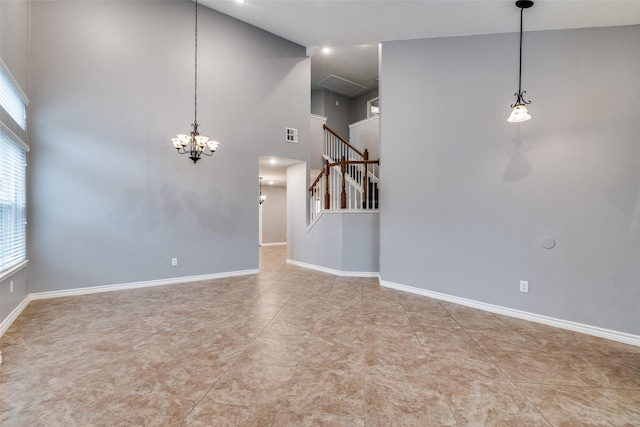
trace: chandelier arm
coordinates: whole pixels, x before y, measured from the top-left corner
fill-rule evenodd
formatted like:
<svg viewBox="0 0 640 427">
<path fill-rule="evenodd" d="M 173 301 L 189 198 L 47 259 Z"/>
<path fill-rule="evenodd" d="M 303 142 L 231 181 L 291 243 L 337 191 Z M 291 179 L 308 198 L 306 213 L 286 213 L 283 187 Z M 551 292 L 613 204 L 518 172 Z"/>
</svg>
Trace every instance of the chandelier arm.
<svg viewBox="0 0 640 427">
<path fill-rule="evenodd" d="M 203 151 L 200 153 L 210 157 L 213 156 L 214 152 L 211 151 L 210 154 L 205 151 Z"/>
</svg>

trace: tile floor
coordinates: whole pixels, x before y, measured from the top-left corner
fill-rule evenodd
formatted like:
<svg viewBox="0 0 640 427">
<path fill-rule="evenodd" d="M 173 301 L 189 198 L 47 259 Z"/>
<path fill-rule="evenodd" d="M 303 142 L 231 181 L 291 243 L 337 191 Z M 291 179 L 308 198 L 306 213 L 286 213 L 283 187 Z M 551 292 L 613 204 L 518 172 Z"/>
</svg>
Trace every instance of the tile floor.
<svg viewBox="0 0 640 427">
<path fill-rule="evenodd" d="M 0 340 L 4 362 L 0 367 L 0 426 L 25 426 L 455 426 L 640 426 L 640 348 L 518 320 L 380 287 L 375 279 L 341 278 L 284 264 L 285 247 L 262 247 L 260 275 L 32 302 Z"/>
</svg>

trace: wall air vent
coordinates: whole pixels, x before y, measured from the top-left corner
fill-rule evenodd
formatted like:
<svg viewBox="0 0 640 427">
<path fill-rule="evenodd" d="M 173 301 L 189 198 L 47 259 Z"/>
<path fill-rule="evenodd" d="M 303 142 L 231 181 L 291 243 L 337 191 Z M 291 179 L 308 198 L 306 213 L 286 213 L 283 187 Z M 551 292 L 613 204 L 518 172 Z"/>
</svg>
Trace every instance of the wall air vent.
<svg viewBox="0 0 640 427">
<path fill-rule="evenodd" d="M 320 86 L 330 90 L 331 91 L 352 98 L 366 91 L 369 88 L 335 75 L 330 75 L 318 83 L 318 86 Z"/>
<path fill-rule="evenodd" d="M 292 128 L 285 128 L 285 141 L 289 143 L 298 143 L 298 129 Z"/>
</svg>

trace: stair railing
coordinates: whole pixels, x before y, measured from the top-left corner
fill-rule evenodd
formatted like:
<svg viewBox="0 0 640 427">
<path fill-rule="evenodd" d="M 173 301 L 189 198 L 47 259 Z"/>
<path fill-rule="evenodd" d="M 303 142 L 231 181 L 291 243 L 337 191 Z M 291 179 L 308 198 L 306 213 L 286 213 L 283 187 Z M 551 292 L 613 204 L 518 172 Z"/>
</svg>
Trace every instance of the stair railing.
<svg viewBox="0 0 640 427">
<path fill-rule="evenodd" d="M 309 188 L 310 196 L 310 224 L 314 221 L 322 210 L 351 210 L 378 209 L 379 204 L 377 175 L 373 178 L 379 164 L 379 160 L 368 160 L 368 153 L 365 149 L 364 160 L 348 160 L 343 156 L 339 162 L 330 162 L 325 158 L 323 169 L 318 175 Z M 353 173 L 353 168 L 363 171 L 361 173 Z"/>
<path fill-rule="evenodd" d="M 332 163 L 338 162 L 344 157 L 347 162 L 358 161 L 368 161 L 369 157 L 368 150 L 361 151 L 352 145 L 333 130 L 325 124 L 323 124 L 325 144 L 325 153 L 322 157 Z M 378 164 L 370 163 L 357 164 L 353 163 L 347 166 L 347 179 L 353 178 L 352 183 L 356 181 L 363 182 L 360 178 L 363 175 L 368 175 L 372 182 L 379 184 L 378 173 Z"/>
<path fill-rule="evenodd" d="M 324 149 L 325 157 L 331 162 L 336 162 L 344 157 L 347 161 L 358 160 L 364 160 L 365 154 L 353 146 L 325 124 L 323 124 L 325 144 L 325 151 Z"/>
</svg>

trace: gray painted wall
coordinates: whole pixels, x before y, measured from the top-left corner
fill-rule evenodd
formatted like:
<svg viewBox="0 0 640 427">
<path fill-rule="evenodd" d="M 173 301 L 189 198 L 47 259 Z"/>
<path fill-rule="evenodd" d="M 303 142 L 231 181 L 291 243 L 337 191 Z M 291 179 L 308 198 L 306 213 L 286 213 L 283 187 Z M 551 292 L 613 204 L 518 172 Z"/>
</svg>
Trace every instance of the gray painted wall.
<svg viewBox="0 0 640 427">
<path fill-rule="evenodd" d="M 0 1 L 0 56 L 24 92 L 29 96 L 29 50 L 28 46 L 29 40 L 29 2 L 12 2 Z M 4 321 L 19 304 L 29 295 L 29 267 L 27 267 L 6 278 L 0 282 L 0 324 Z M 29 143 L 26 133 L 0 108 L 0 118 L 5 124 L 27 143 Z M 14 291 L 10 294 L 10 284 L 13 280 Z"/>
<path fill-rule="evenodd" d="M 193 2 L 174 1 L 152 2 L 127 1 L 63 2 L 35 2 L 32 7 L 32 185 L 30 233 L 32 253 L 31 292 L 37 292 L 245 270 L 258 268 L 258 212 L 256 208 L 258 156 L 264 154 L 307 161 L 309 156 L 310 64 L 304 48 L 204 7 L 199 8 L 198 119 L 203 134 L 223 142 L 217 153 L 195 165 L 185 156 L 179 156 L 168 142 L 175 133 L 188 132 L 193 119 Z M 283 141 L 284 127 L 299 128 L 300 144 L 288 144 Z M 178 267 L 170 267 L 170 258 L 178 257 Z"/>
<path fill-rule="evenodd" d="M 287 167 L 287 213 L 288 217 L 287 228 L 287 259 L 330 269 L 346 272 L 377 272 L 379 255 L 379 213 L 359 213 L 334 211 L 323 214 L 310 229 L 306 230 L 308 214 L 306 197 L 308 172 L 306 164 L 301 163 Z"/>
<path fill-rule="evenodd" d="M 375 98 L 379 97 L 379 90 L 380 89 L 376 88 L 365 93 L 359 96 L 352 100 L 351 111 L 351 118 L 350 122 L 355 123 L 364 119 L 368 118 L 367 102 Z"/>
<path fill-rule="evenodd" d="M 505 122 L 518 84 L 518 34 L 447 38 L 383 43 L 380 88 L 385 110 L 381 116 L 381 201 L 381 272 L 382 280 L 632 334 L 640 335 L 640 160 L 640 114 L 636 104 L 640 96 L 640 26 L 524 33 L 523 87 L 531 101 L 532 120 L 518 125 Z M 556 238 L 557 246 L 549 251 L 539 243 L 546 236 Z M 518 292 L 520 279 L 529 280 L 529 294 Z"/>
<path fill-rule="evenodd" d="M 299 260 L 304 253 L 304 249 L 303 242 L 308 215 L 307 198 L 307 191 L 309 183 L 309 171 L 307 163 L 298 163 L 287 167 L 287 238 L 287 259 Z"/>
<path fill-rule="evenodd" d="M 377 88 L 352 99 L 327 91 L 316 90 L 311 92 L 311 113 L 321 116 L 327 117 L 327 125 L 337 132 L 343 137 L 348 140 L 349 134 L 349 125 L 367 118 L 367 101 L 379 96 Z"/>
<path fill-rule="evenodd" d="M 325 112 L 325 107 L 324 100 L 325 96 L 325 91 L 311 91 L 311 113 L 317 115 L 324 116 Z"/>
<path fill-rule="evenodd" d="M 369 159 L 374 160 L 379 159 L 380 147 L 380 127 L 379 114 L 368 119 L 350 125 L 350 129 L 349 140 L 352 145 L 364 152 L 366 148 L 369 153 Z"/>
<path fill-rule="evenodd" d="M 262 205 L 262 220 L 263 244 L 276 243 L 286 243 L 287 239 L 286 232 L 287 217 L 286 216 L 287 211 L 286 206 L 286 187 L 274 187 L 267 185 L 263 185 L 262 190 L 262 194 L 268 197 Z"/>
<path fill-rule="evenodd" d="M 348 98 L 344 96 L 326 91 L 312 91 L 312 106 L 311 113 L 327 117 L 327 125 L 344 138 L 348 139 L 348 126 L 351 122 L 352 114 L 352 99 Z"/>
<path fill-rule="evenodd" d="M 325 151 L 324 142 L 324 132 L 323 125 L 325 125 L 327 121 L 326 117 L 317 116 L 312 114 L 310 117 L 310 131 L 311 157 L 310 168 L 321 169 L 323 166 L 323 155 Z"/>
</svg>

